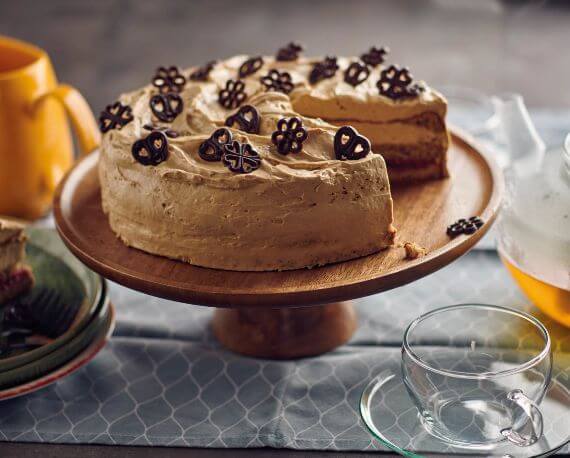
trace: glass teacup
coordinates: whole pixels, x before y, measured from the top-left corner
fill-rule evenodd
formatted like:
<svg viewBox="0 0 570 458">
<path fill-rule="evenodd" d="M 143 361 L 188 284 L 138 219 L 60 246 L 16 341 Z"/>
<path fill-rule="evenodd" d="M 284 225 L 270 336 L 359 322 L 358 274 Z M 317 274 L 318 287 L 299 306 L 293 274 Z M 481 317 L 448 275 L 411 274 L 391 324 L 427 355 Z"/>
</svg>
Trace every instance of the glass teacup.
<svg viewBox="0 0 570 458">
<path fill-rule="evenodd" d="M 552 359 L 550 336 L 544 326 L 530 315 L 503 307 L 473 304 L 444 307 L 420 316 L 409 325 L 404 334 L 401 367 L 405 386 L 418 409 L 425 428 L 433 435 L 457 447 L 486 449 L 492 447 L 501 441 L 508 440 L 519 446 L 529 446 L 542 436 L 542 416 L 538 407 L 544 396 L 551 379 Z"/>
</svg>

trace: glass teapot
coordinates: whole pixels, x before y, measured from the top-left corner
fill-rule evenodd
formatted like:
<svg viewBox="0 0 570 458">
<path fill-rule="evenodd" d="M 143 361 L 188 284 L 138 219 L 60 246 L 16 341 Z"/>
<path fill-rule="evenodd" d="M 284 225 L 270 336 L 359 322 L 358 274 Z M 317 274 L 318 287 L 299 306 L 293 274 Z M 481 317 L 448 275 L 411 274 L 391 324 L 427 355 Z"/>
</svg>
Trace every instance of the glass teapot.
<svg viewBox="0 0 570 458">
<path fill-rule="evenodd" d="M 566 139 L 564 147 L 544 153 L 544 147 L 525 112 L 522 100 L 506 102 L 502 113 L 498 110 L 511 162 L 505 170 L 507 193 L 497 226 L 498 251 L 503 262 L 517 283 L 530 300 L 544 312 L 557 321 L 570 327 L 570 134 Z"/>
</svg>

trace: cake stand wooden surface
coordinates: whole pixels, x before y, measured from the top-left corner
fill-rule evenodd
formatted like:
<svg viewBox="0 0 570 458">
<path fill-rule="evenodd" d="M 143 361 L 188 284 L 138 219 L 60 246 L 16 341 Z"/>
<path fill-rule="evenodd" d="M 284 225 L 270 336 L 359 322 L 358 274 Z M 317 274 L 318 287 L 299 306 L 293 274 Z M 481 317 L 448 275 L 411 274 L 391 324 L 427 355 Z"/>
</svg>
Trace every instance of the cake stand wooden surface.
<svg viewBox="0 0 570 458">
<path fill-rule="evenodd" d="M 427 249 L 427 255 L 414 260 L 405 259 L 404 248 L 392 248 L 370 256 L 317 268 L 278 272 L 236 272 L 203 268 L 153 255 L 126 246 L 112 233 L 101 207 L 99 182 L 97 172 L 98 153 L 94 152 L 82 160 L 67 174 L 56 192 L 54 207 L 56 226 L 65 244 L 85 264 L 108 279 L 151 295 L 188 303 L 219 307 L 213 322 L 215 334 L 223 344 L 234 351 L 260 357 L 287 358 L 318 354 L 336 347 L 349 339 L 357 326 L 353 307 L 343 301 L 380 292 L 406 284 L 442 268 L 466 252 L 487 232 L 497 213 L 504 187 L 501 172 L 493 161 L 463 135 L 453 133 L 449 156 L 450 178 L 413 185 L 392 187 L 398 242 L 412 241 Z M 457 219 L 477 215 L 485 221 L 485 225 L 473 235 L 450 239 L 446 234 L 446 227 Z"/>
</svg>

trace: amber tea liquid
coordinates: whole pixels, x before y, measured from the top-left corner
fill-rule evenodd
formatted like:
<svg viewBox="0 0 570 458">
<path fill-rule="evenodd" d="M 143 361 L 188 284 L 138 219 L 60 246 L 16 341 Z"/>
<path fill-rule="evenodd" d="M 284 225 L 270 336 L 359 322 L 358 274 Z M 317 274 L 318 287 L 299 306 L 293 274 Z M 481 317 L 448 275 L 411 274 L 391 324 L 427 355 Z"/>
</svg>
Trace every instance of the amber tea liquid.
<svg viewBox="0 0 570 458">
<path fill-rule="evenodd" d="M 501 260 L 524 293 L 533 303 L 545 313 L 558 322 L 570 327 L 570 290 L 564 289 L 539 279 L 530 275 L 514 264 L 504 253 L 500 252 Z"/>
</svg>

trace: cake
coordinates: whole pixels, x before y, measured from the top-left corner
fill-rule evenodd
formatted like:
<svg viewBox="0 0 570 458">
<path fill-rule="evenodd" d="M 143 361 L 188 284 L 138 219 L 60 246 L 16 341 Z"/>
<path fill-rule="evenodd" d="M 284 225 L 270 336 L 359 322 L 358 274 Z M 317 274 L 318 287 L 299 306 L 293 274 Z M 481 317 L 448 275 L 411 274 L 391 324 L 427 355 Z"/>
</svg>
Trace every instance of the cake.
<svg viewBox="0 0 570 458">
<path fill-rule="evenodd" d="M 243 271 L 285 270 L 312 267 L 368 255 L 393 246 L 395 234 L 390 183 L 445 177 L 448 134 L 445 125 L 446 102 L 442 96 L 422 82 L 413 82 L 409 70 L 383 64 L 384 50 L 372 49 L 358 60 L 343 58 L 301 58 L 299 46 L 292 43 L 272 57 L 239 56 L 182 71 L 175 67 L 159 67 L 150 85 L 126 94 L 100 114 L 100 125 L 103 135 L 99 164 L 102 204 L 112 230 L 127 246 L 204 267 Z"/>
<path fill-rule="evenodd" d="M 0 305 L 30 290 L 34 283 L 32 272 L 30 268 L 25 262 L 25 248 L 26 238 L 23 232 L 23 226 L 17 223 L 8 220 L 0 219 Z"/>
</svg>

